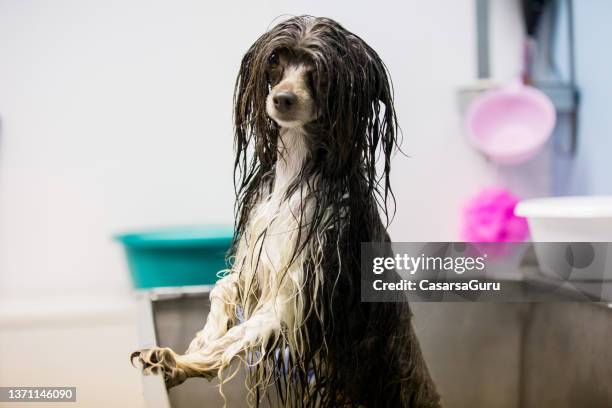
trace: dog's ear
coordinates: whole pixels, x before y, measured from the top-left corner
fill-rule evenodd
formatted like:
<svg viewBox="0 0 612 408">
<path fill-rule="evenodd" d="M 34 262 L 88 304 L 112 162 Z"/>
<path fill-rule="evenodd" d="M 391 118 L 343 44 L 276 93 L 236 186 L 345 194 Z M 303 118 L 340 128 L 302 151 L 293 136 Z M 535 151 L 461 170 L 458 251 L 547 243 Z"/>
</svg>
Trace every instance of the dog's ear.
<svg viewBox="0 0 612 408">
<path fill-rule="evenodd" d="M 248 182 L 256 168 L 268 169 L 273 165 L 276 150 L 275 146 L 278 130 L 274 124 L 267 115 L 265 109 L 266 98 L 269 90 L 266 74 L 266 64 L 269 45 L 269 33 L 265 33 L 251 46 L 242 59 L 234 90 L 234 120 L 235 168 L 234 173 L 236 184 L 238 190 Z"/>
<path fill-rule="evenodd" d="M 360 39 L 363 43 L 363 47 L 367 57 L 365 67 L 362 73 L 364 86 L 360 88 L 362 93 L 361 98 L 367 102 L 359 127 L 361 132 L 365 128 L 363 151 L 363 158 L 368 176 L 369 186 L 381 194 L 384 202 L 383 208 L 386 213 L 389 195 L 393 198 L 389 177 L 391 166 L 391 157 L 398 144 L 398 128 L 394 103 L 393 85 L 386 66 L 376 52 Z M 377 176 L 376 162 L 379 155 L 383 157 L 383 173 Z"/>
<path fill-rule="evenodd" d="M 266 65 L 269 42 L 269 33 L 265 33 L 253 44 L 242 58 L 234 89 L 234 147 L 235 151 L 234 172 L 234 183 L 236 196 L 235 217 L 235 232 L 233 246 L 235 250 L 240 237 L 246 225 L 249 214 L 260 192 L 260 184 L 274 164 L 278 134 L 278 129 L 268 117 L 265 111 L 265 105 L 268 92 L 268 85 L 266 75 Z"/>
<path fill-rule="evenodd" d="M 377 198 L 382 209 L 386 212 L 389 197 L 393 202 L 393 196 L 389 181 L 392 154 L 397 146 L 398 129 L 394 105 L 393 87 L 387 68 L 377 53 L 364 41 L 364 40 L 336 24 L 330 28 L 338 34 L 334 36 L 333 46 L 327 47 L 327 59 L 325 66 L 327 88 L 325 92 L 326 98 L 321 104 L 329 130 L 328 150 L 334 151 L 336 160 L 329 172 L 338 176 L 350 174 L 360 174 L 365 177 L 366 189 L 363 193 L 370 196 L 372 193 Z M 383 161 L 382 172 L 378 172 L 376 163 L 379 159 Z"/>
</svg>

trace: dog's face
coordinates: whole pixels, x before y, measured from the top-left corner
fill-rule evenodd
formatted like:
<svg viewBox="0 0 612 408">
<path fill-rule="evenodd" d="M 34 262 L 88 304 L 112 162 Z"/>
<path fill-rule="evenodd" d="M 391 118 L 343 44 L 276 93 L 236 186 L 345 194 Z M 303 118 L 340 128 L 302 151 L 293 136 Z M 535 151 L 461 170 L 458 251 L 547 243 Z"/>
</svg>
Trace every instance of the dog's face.
<svg viewBox="0 0 612 408">
<path fill-rule="evenodd" d="M 316 105 L 315 98 L 317 79 L 316 67 L 306 55 L 301 55 L 295 51 L 286 48 L 282 48 L 271 52 L 266 61 L 266 75 L 270 90 L 266 100 L 266 111 L 270 118 L 276 122 L 280 127 L 287 128 L 300 127 L 316 119 L 318 110 Z"/>
<path fill-rule="evenodd" d="M 350 175 L 366 172 L 364 178 L 373 190 L 378 182 L 375 163 L 381 152 L 385 162 L 385 174 L 389 171 L 391 153 L 395 145 L 397 126 L 393 104 L 393 89 L 384 64 L 378 55 L 366 42 L 331 19 L 308 16 L 297 16 L 280 23 L 258 38 L 243 57 L 237 79 L 234 97 L 235 143 L 237 154 L 235 164 L 237 173 L 243 177 L 240 183 L 248 184 L 256 174 L 266 174 L 276 164 L 280 129 L 302 127 L 310 154 L 309 171 L 323 174 L 331 180 L 348 180 Z"/>
</svg>

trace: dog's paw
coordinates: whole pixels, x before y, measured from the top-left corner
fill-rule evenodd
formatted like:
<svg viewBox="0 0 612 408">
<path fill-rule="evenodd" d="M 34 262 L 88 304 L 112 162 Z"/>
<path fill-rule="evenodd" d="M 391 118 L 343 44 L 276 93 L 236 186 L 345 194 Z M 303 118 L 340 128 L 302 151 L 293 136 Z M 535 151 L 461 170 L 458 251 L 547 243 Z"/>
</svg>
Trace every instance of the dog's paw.
<svg viewBox="0 0 612 408">
<path fill-rule="evenodd" d="M 153 348 L 151 349 L 145 349 L 133 352 L 130 357 L 131 364 L 136 366 L 135 361 L 140 367 L 144 375 L 163 375 L 165 383 L 169 388 L 180 384 L 185 381 L 187 377 L 184 371 L 177 366 L 176 355 L 170 348 Z"/>
</svg>

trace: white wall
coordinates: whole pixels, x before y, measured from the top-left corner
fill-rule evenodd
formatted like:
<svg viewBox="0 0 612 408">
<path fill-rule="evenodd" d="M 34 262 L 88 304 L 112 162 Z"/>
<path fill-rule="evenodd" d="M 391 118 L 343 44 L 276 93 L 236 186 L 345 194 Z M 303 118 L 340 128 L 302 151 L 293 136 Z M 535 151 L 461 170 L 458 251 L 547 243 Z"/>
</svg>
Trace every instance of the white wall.
<svg viewBox="0 0 612 408">
<path fill-rule="evenodd" d="M 578 120 L 578 152 L 567 177 L 564 181 L 569 194 L 612 194 L 612 162 L 609 157 L 612 152 L 612 115 L 610 115 L 610 97 L 612 93 L 612 81 L 611 77 L 612 55 L 608 52 L 612 29 L 609 18 L 612 14 L 612 3 L 602 0 L 596 1 L 576 2 L 574 7 L 576 60 L 576 75 L 581 97 Z"/>
<path fill-rule="evenodd" d="M 490 170 L 482 159 L 468 148 L 461 133 L 455 90 L 475 78 L 475 65 L 473 1 L 458 1 L 352 2 L 304 1 L 231 2 L 173 1 L 7 1 L 0 1 L 0 115 L 2 122 L 0 145 L 0 297 L 90 291 L 127 293 L 128 282 L 120 248 L 111 241 L 110 235 L 130 228 L 210 222 L 231 222 L 233 205 L 231 103 L 235 75 L 243 52 L 281 13 L 329 15 L 363 37 L 378 51 L 390 68 L 396 89 L 397 109 L 404 134 L 403 150 L 411 157 L 397 156 L 393 177 L 398 199 L 398 213 L 392 228 L 393 239 L 435 240 L 456 238 L 459 206 L 466 196 L 493 179 Z M 494 67 L 498 76 L 509 77 L 516 71 L 513 53 L 518 51 L 512 4 L 498 0 L 493 10 Z"/>
</svg>

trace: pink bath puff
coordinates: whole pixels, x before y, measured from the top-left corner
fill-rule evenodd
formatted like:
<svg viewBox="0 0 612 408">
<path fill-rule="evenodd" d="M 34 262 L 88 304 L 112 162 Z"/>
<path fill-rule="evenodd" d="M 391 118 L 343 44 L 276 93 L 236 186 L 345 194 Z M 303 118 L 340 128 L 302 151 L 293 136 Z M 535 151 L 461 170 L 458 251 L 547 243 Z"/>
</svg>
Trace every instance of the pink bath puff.
<svg viewBox="0 0 612 408">
<path fill-rule="evenodd" d="M 462 239 L 468 242 L 519 242 L 525 240 L 528 236 L 529 232 L 526 218 L 514 216 L 514 209 L 519 199 L 506 189 L 500 188 L 488 188 L 483 190 L 469 201 L 466 205 L 463 212 L 463 222 Z"/>
</svg>

